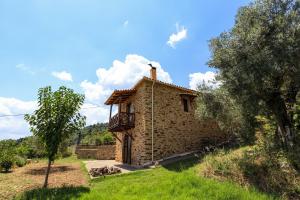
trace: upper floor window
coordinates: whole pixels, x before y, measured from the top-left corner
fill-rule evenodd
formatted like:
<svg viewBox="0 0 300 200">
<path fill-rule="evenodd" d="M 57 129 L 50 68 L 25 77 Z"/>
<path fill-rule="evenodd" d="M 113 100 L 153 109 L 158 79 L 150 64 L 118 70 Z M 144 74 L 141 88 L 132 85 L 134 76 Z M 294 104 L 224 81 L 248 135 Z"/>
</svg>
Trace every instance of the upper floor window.
<svg viewBox="0 0 300 200">
<path fill-rule="evenodd" d="M 187 112 L 189 111 L 188 103 L 188 99 L 184 98 L 183 99 L 183 103 L 184 111 Z"/>
<path fill-rule="evenodd" d="M 132 103 L 128 103 L 127 106 L 127 113 L 134 113 L 134 108 Z"/>
</svg>

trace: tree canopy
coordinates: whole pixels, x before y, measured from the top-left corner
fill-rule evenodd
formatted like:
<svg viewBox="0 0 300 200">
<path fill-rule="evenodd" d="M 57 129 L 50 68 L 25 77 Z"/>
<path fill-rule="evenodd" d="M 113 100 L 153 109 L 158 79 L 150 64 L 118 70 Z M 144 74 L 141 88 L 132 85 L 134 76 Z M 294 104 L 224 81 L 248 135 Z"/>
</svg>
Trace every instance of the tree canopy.
<svg viewBox="0 0 300 200">
<path fill-rule="evenodd" d="M 82 105 L 84 101 L 84 96 L 76 93 L 72 90 L 62 86 L 57 91 L 53 92 L 52 91 L 51 87 L 47 87 L 39 89 L 38 96 L 38 108 L 33 115 L 26 115 L 25 119 L 29 122 L 31 130 L 33 134 L 39 137 L 44 144 L 46 152 L 48 159 L 48 167 L 44 187 L 47 187 L 48 176 L 52 161 L 54 160 L 59 148 L 59 145 L 73 133 L 79 130 L 84 127 L 85 123 L 85 117 L 81 116 L 79 110 Z"/>
<path fill-rule="evenodd" d="M 219 71 L 219 79 L 228 90 L 231 95 L 235 96 L 238 101 L 249 108 L 263 108 L 267 115 L 273 115 L 277 122 L 280 141 L 285 149 L 292 149 L 295 144 L 295 138 L 296 132 L 293 119 L 294 114 L 292 108 L 296 102 L 296 98 L 300 85 L 300 5 L 299 1 L 291 0 L 257 0 L 249 5 L 239 9 L 234 26 L 230 31 L 221 33 L 218 37 L 214 38 L 210 41 L 210 45 L 212 56 L 208 64 Z"/>
</svg>

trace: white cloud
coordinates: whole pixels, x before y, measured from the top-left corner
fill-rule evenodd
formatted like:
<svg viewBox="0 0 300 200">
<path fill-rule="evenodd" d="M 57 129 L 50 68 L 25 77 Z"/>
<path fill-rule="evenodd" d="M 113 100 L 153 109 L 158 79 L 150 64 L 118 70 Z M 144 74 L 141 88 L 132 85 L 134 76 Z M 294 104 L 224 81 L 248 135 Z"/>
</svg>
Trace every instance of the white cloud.
<svg viewBox="0 0 300 200">
<path fill-rule="evenodd" d="M 86 124 L 89 125 L 94 124 L 100 122 L 108 122 L 109 114 L 109 109 L 103 106 L 104 105 L 99 106 L 95 104 L 90 103 L 86 103 L 82 106 L 81 113 L 87 117 Z"/>
<path fill-rule="evenodd" d="M 101 84 L 97 83 L 94 84 L 86 80 L 82 82 L 81 82 L 80 86 L 81 86 L 85 93 L 85 95 L 88 101 L 96 101 L 100 99 L 101 97 L 108 96 L 112 91 L 108 89 L 106 90 Z"/>
<path fill-rule="evenodd" d="M 126 27 L 128 26 L 129 22 L 127 19 L 125 22 L 124 20 L 123 27 L 127 28 Z"/>
<path fill-rule="evenodd" d="M 190 82 L 189 83 L 190 88 L 195 90 L 200 84 L 204 83 L 215 88 L 216 86 L 217 88 L 220 84 L 220 82 L 215 80 L 216 74 L 215 72 L 208 71 L 204 73 L 199 72 L 197 73 L 193 73 L 189 75 Z"/>
<path fill-rule="evenodd" d="M 5 139 L 16 139 L 27 136 L 32 135 L 29 128 L 29 124 L 24 120 L 24 115 L 17 116 L 12 116 L 0 117 L 0 140 Z M 27 114 L 32 114 L 37 107 L 37 101 L 24 101 L 14 98 L 8 98 L 0 97 L 0 116 L 6 115 Z M 89 103 L 85 103 L 82 107 L 80 112 L 87 117 L 87 125 L 94 124 L 98 122 L 107 122 L 109 114 L 109 109 L 103 106 L 105 105 L 98 106 L 95 104 Z"/>
<path fill-rule="evenodd" d="M 144 76 L 149 76 L 150 72 L 150 68 L 148 64 L 150 63 L 157 68 L 157 73 L 158 79 L 162 81 L 171 83 L 172 81 L 169 74 L 165 71 L 163 69 L 159 63 L 154 61 L 151 61 L 141 56 L 133 54 L 126 55 L 126 57 L 124 62 L 118 60 L 114 60 L 111 67 L 107 68 L 101 68 L 97 69 L 96 74 L 99 80 L 95 83 L 90 82 L 86 80 L 81 83 L 81 86 L 84 91 L 87 101 L 97 102 L 103 104 L 108 95 L 115 89 L 131 88 L 136 82 Z"/>
<path fill-rule="evenodd" d="M 179 26 L 178 22 L 177 24 L 176 22 L 176 28 L 177 32 L 170 35 L 168 40 L 167 43 L 170 47 L 175 48 L 176 44 L 187 37 L 187 29 L 183 26 Z"/>
<path fill-rule="evenodd" d="M 22 63 L 21 64 L 17 64 L 16 67 L 18 69 L 28 73 L 32 75 L 35 75 L 37 73 L 34 71 L 29 67 Z"/>
<path fill-rule="evenodd" d="M 162 81 L 171 83 L 172 80 L 169 74 L 165 71 L 163 69 L 159 63 L 154 61 L 151 61 L 141 56 L 133 54 L 126 55 L 125 61 L 114 60 L 111 67 L 105 68 L 100 68 L 96 70 L 96 74 L 98 78 L 97 82 L 94 83 L 87 80 L 82 81 L 80 85 L 83 90 L 85 94 L 86 100 L 85 107 L 96 105 L 100 105 L 95 109 L 83 109 L 81 112 L 87 116 L 87 124 L 93 124 L 99 122 L 107 122 L 109 117 L 109 106 L 104 105 L 104 102 L 115 89 L 123 89 L 130 88 L 139 80 L 144 76 L 150 76 L 150 67 L 148 64 L 150 63 L 157 68 L 157 75 L 158 79 Z M 113 113 L 116 111 L 115 109 Z"/>
<path fill-rule="evenodd" d="M 104 105 L 104 102 L 114 89 L 119 89 L 130 88 L 140 79 L 144 76 L 150 76 L 150 67 L 148 64 L 150 63 L 157 68 L 157 75 L 159 80 L 171 83 L 172 81 L 170 76 L 161 66 L 158 62 L 148 60 L 142 56 L 131 54 L 126 56 L 124 61 L 115 60 L 109 68 L 100 68 L 96 70 L 96 75 L 98 79 L 95 83 L 85 80 L 81 82 L 80 86 L 84 92 L 86 97 L 84 105 L 82 106 L 81 113 L 87 117 L 87 125 L 93 124 L 99 122 L 107 122 L 109 117 L 109 106 Z M 29 127 L 23 116 L 19 116 L 17 117 L 6 117 L 0 118 L 0 139 L 11 138 L 18 138 L 30 135 Z M 7 115 L 25 113 L 31 113 L 35 110 L 37 106 L 35 101 L 24 101 L 17 99 L 0 97 L 0 115 Z M 116 107 L 114 107 L 114 114 L 116 111 Z M 68 80 L 72 80 L 71 76 Z"/>
<path fill-rule="evenodd" d="M 21 116 L 16 116 L 0 117 L 0 140 L 2 139 L 6 139 L 10 138 L 17 139 L 17 138 L 24 137 L 30 135 L 29 128 L 27 123 L 24 119 L 24 115 L 19 115 Z M 18 99 L 12 98 L 8 98 L 0 97 L 0 115 L 8 115 L 32 113 L 35 110 L 37 105 L 35 101 L 23 101 Z"/>
<path fill-rule="evenodd" d="M 54 71 L 53 73 L 52 71 L 52 75 L 57 78 L 64 81 L 73 81 L 72 79 L 72 75 L 69 73 L 65 71 L 62 71 L 58 72 Z"/>
</svg>

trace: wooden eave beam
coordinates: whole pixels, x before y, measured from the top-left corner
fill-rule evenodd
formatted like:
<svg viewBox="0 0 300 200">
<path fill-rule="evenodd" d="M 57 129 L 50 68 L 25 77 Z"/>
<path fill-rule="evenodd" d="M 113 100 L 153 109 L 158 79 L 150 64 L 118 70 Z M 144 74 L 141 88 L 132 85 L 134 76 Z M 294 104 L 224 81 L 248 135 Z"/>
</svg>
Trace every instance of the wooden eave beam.
<svg viewBox="0 0 300 200">
<path fill-rule="evenodd" d="M 120 142 L 122 142 L 114 132 L 112 132 L 112 135 Z"/>
</svg>

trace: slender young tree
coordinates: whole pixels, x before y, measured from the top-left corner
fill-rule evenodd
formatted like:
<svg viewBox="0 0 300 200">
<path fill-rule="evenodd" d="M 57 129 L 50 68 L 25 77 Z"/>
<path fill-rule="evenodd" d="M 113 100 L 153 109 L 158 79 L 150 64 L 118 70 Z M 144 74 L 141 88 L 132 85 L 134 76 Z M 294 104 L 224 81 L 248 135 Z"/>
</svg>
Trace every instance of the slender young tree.
<svg viewBox="0 0 300 200">
<path fill-rule="evenodd" d="M 208 64 L 212 67 L 217 68 L 220 74 L 219 78 L 231 94 L 248 106 L 253 105 L 263 105 L 269 114 L 275 117 L 278 127 L 277 135 L 278 133 L 283 149 L 289 151 L 293 151 L 296 141 L 296 133 L 293 118 L 294 114 L 292 108 L 296 102 L 296 97 L 300 87 L 300 4 L 299 0 L 257 0 L 247 6 L 240 8 L 237 14 L 234 27 L 229 31 L 224 33 L 210 41 L 210 45 L 212 56 Z"/>
<path fill-rule="evenodd" d="M 80 115 L 79 111 L 84 101 L 84 96 L 76 93 L 72 90 L 62 86 L 56 91 L 52 93 L 51 87 L 47 87 L 39 89 L 38 96 L 38 109 L 31 115 L 25 115 L 25 120 L 29 123 L 31 131 L 34 135 L 38 136 L 44 144 L 46 152 L 48 159 L 48 165 L 45 178 L 44 187 L 46 188 L 48 184 L 48 180 L 51 164 L 54 160 L 59 148 L 60 144 L 66 139 L 73 133 L 84 127 L 85 123 L 85 117 Z"/>
</svg>

